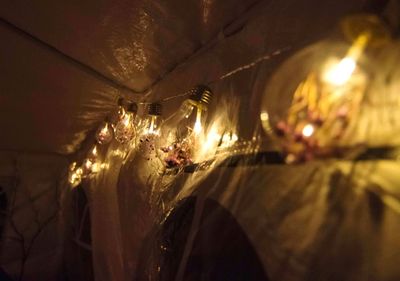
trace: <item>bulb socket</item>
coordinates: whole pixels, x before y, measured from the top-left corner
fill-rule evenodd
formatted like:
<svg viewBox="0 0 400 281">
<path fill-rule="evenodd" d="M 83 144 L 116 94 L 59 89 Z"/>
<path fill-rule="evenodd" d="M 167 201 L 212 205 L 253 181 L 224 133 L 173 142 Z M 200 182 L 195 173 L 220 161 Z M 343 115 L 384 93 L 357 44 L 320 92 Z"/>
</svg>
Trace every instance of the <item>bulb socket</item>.
<svg viewBox="0 0 400 281">
<path fill-rule="evenodd" d="M 151 115 L 156 116 L 160 116 L 162 113 L 162 105 L 159 103 L 152 103 L 148 105 L 148 114 Z"/>
<path fill-rule="evenodd" d="M 212 96 L 212 92 L 210 88 L 204 85 L 197 85 L 197 86 L 190 90 L 189 97 L 189 99 L 193 101 L 202 105 L 206 106 L 211 102 Z"/>
</svg>

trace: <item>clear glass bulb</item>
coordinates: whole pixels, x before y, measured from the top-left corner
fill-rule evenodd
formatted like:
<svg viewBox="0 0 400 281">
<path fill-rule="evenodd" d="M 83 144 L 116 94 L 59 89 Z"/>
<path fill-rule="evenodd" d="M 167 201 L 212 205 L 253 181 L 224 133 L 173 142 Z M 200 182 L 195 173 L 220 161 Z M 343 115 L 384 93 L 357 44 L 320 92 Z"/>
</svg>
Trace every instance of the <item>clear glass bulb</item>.
<svg viewBox="0 0 400 281">
<path fill-rule="evenodd" d="M 91 148 L 88 153 L 87 158 L 88 159 L 93 160 L 91 161 L 96 162 L 98 159 L 99 155 L 98 148 L 96 144 L 94 144 Z"/>
<path fill-rule="evenodd" d="M 132 112 L 126 111 L 122 117 L 115 126 L 114 128 L 114 132 L 115 138 L 118 142 L 122 144 L 130 142 L 135 136 L 136 134 L 136 130 L 134 122 L 135 116 L 136 115 Z"/>
<path fill-rule="evenodd" d="M 373 31 L 361 30 L 350 44 L 342 40 L 328 40 L 315 44 L 300 51 L 283 63 L 273 75 L 267 85 L 261 107 L 260 119 L 267 134 L 271 135 L 277 142 L 286 156 L 287 162 L 300 162 L 323 157 L 339 156 L 344 151 L 349 152 L 349 148 L 362 144 L 361 138 L 355 134 L 357 124 L 353 122 L 359 115 L 371 88 L 372 82 L 377 75 L 377 64 L 374 64 L 366 49 L 370 43 L 375 43 Z M 364 19 L 358 18 L 358 24 Z M 366 26 L 370 27 L 371 21 Z"/>
<path fill-rule="evenodd" d="M 158 150 L 160 146 L 160 139 L 161 131 L 163 120 L 161 116 L 162 106 L 158 103 L 151 103 L 148 108 L 148 114 L 143 120 L 142 118 L 139 136 L 139 149 L 144 157 L 150 160 L 153 156 L 157 157 L 158 153 Z"/>
<path fill-rule="evenodd" d="M 370 84 L 357 117 L 351 120 L 349 125 L 352 129 L 351 139 L 356 143 L 361 143 L 366 147 L 395 147 L 400 145 L 400 134 L 396 133 L 400 131 L 400 71 L 399 67 L 400 63 L 400 43 L 395 41 L 389 43 L 381 49 L 377 50 L 374 54 L 378 63 L 374 64 L 375 75 Z"/>
<path fill-rule="evenodd" d="M 77 186 L 81 183 L 83 174 L 83 171 L 81 167 L 77 167 L 77 163 L 75 162 L 74 162 L 70 165 L 69 170 L 68 181 L 72 187 L 76 187 Z"/>
<path fill-rule="evenodd" d="M 113 128 L 122 120 L 125 115 L 127 108 L 127 101 L 124 100 L 126 99 L 120 98 L 118 100 L 118 107 L 111 115 L 110 122 Z"/>
<path fill-rule="evenodd" d="M 206 118 L 207 106 L 211 98 L 211 91 L 208 87 L 200 85 L 192 89 L 189 99 L 185 100 L 181 105 L 179 109 L 171 118 L 167 119 L 163 126 L 164 133 L 167 137 L 166 142 L 162 147 L 162 149 L 166 154 L 165 160 L 167 167 L 178 167 L 192 164 L 195 152 L 199 150 L 199 145 L 203 135 L 204 129 L 204 122 Z"/>
<path fill-rule="evenodd" d="M 106 121 L 104 121 L 99 128 L 96 133 L 96 139 L 99 144 L 108 144 L 112 141 L 113 135 L 113 129 L 111 125 L 111 124 Z"/>
<path fill-rule="evenodd" d="M 162 119 L 160 116 L 154 115 L 149 115 L 142 123 L 142 130 L 141 134 L 142 138 L 145 137 L 153 136 L 158 137 L 160 136 Z"/>
<path fill-rule="evenodd" d="M 98 172 L 100 170 L 99 155 L 98 148 L 96 144 L 92 146 L 87 155 L 87 157 L 83 162 L 81 169 L 82 169 L 82 177 L 87 177 Z"/>
<path fill-rule="evenodd" d="M 190 136 L 197 136 L 201 134 L 204 128 L 204 122 L 206 118 L 206 112 L 204 108 L 196 106 L 187 101 L 183 102 L 183 108 L 191 108 L 191 110 L 187 110 L 188 113 L 183 116 L 176 126 L 176 137 L 178 141 L 189 137 Z"/>
</svg>

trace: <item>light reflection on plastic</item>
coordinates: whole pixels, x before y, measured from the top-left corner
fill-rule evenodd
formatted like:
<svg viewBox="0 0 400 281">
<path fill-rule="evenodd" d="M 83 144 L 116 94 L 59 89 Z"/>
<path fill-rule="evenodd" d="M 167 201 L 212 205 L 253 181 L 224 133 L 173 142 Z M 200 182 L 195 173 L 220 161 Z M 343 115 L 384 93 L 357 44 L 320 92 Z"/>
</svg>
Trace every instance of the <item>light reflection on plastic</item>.
<svg viewBox="0 0 400 281">
<path fill-rule="evenodd" d="M 144 130 L 144 135 L 160 135 L 160 131 L 158 127 L 157 129 L 157 125 L 156 122 L 157 116 L 151 116 L 149 127 Z"/>
</svg>

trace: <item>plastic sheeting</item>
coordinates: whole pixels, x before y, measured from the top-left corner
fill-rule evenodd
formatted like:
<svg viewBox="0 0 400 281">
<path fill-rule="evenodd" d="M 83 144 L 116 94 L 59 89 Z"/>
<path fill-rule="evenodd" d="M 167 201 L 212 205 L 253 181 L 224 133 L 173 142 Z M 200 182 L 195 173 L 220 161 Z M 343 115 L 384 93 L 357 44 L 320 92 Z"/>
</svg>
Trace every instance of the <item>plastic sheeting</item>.
<svg viewBox="0 0 400 281">
<path fill-rule="evenodd" d="M 97 70 L 101 73 L 139 92 L 146 90 L 172 68 L 216 36 L 224 27 L 243 13 L 257 1 L 253 0 L 229 0 L 222 2 L 209 0 L 169 1 L 138 1 L 119 0 L 115 1 L 58 2 L 50 1 L 42 1 L 38 3 L 30 3 L 23 1 L 4 2 L 0 13 L 4 18 L 67 54 Z"/>
<path fill-rule="evenodd" d="M 126 156 L 127 148 L 114 142 L 103 151 L 106 168 L 93 178 L 83 183 L 89 202 L 91 223 L 91 244 L 87 248 L 93 258 L 94 278 L 98 281 L 159 280 L 208 280 L 232 274 L 230 281 L 236 278 L 259 280 L 399 280 L 399 272 L 396 267 L 398 259 L 398 163 L 373 161 L 359 164 L 344 162 L 317 163 L 295 166 L 259 165 L 215 168 L 193 174 L 165 175 L 161 160 L 134 149 Z M 266 1 L 260 3 L 244 14 L 217 36 L 213 37 L 223 24 L 218 24 L 204 35 L 181 22 L 180 16 L 190 23 L 193 15 L 183 5 L 176 14 L 167 9 L 165 15 L 176 15 L 176 19 L 163 21 L 163 17 L 149 17 L 145 11 L 131 7 L 126 11 L 128 20 L 135 14 L 126 24 L 106 24 L 103 30 L 94 32 L 95 41 L 85 40 L 98 24 L 98 18 L 81 15 L 82 22 L 90 21 L 83 31 L 76 23 L 67 34 L 79 31 L 76 41 L 62 36 L 67 42 L 58 40 L 54 30 L 33 29 L 39 12 L 32 12 L 25 23 L 9 9 L 9 19 L 18 19 L 18 23 L 61 49 L 67 46 L 66 53 L 75 56 L 103 73 L 111 74 L 120 82 L 141 90 L 159 77 L 163 78 L 145 95 L 145 100 L 159 100 L 187 90 L 197 84 L 209 84 L 215 94 L 208 121 L 217 119 L 225 105 L 239 104 L 238 110 L 229 113 L 230 120 L 236 120 L 240 141 L 248 141 L 259 136 L 259 107 L 267 79 L 278 64 L 291 53 L 325 36 L 343 14 L 361 10 L 366 1 Z M 21 149 L 41 149 L 68 153 L 74 151 L 86 131 L 101 120 L 112 107 L 119 93 L 113 88 L 86 77 L 74 89 L 63 93 L 71 109 L 66 110 L 64 118 L 51 129 L 42 120 L 52 120 L 53 114 L 34 123 L 49 135 L 39 135 L 31 147 L 24 141 L 14 147 Z M 50 95 L 69 82 L 62 80 L 37 83 L 52 87 L 38 100 L 60 105 L 52 108 L 57 114 L 66 100 Z M 126 3 L 110 12 L 103 20 L 124 18 Z M 34 65 L 44 62 L 54 66 L 53 57 L 40 49 L 41 57 L 32 59 Z M 175 111 L 182 99 L 177 98 L 164 103 L 166 116 Z M 72 72 L 60 70 L 58 78 L 86 76 L 74 68 Z M 29 135 L 14 134 L 2 147 L 8 147 L 14 140 L 29 139 Z M 233 71 L 260 58 L 265 58 L 263 62 L 240 72 Z M 183 60 L 210 38 L 215 39 L 188 60 Z M 192 39 L 175 39 L 182 25 Z M 83 51 L 101 44 L 109 45 L 88 56 Z M 87 275 L 75 267 L 74 280 L 87 280 Z M 141 50 L 147 48 L 154 57 L 145 63 Z M 158 34 L 172 39 L 162 48 L 153 49 L 155 40 L 160 47 L 165 43 Z M 36 48 L 28 43 L 21 53 L 37 52 Z M 186 61 L 164 77 L 163 73 L 182 60 Z M 32 108 L 29 102 L 24 112 L 37 112 L 44 107 Z M 68 133 L 53 139 L 60 127 Z M 76 114 L 75 125 L 69 126 L 68 118 Z M 107 4 L 94 6 L 108 14 Z M 16 108 L 19 100 L 7 97 L 12 105 Z M 159 7 L 148 9 L 156 14 L 165 8 Z M 213 1 L 202 1 L 203 6 L 213 7 Z M 19 93 L 30 92 L 21 83 Z M 238 16 L 227 13 L 226 22 Z M 53 11 L 50 1 L 45 14 Z M 126 25 L 132 26 L 128 34 L 124 33 Z M 69 205 L 65 203 L 65 213 L 71 212 Z M 43 93 L 42 88 L 38 87 L 32 92 Z M 149 19 L 156 21 L 155 25 L 146 24 Z M 10 77 L 18 77 L 17 72 L 10 72 Z M 42 139 L 49 140 L 49 144 L 43 145 Z M 24 69 L 20 63 L 15 69 Z M 20 122 L 19 129 L 27 123 Z M 174 46 L 184 49 L 178 52 Z"/>
<path fill-rule="evenodd" d="M 126 156 L 128 149 L 112 143 L 105 152 L 104 161 L 108 167 L 85 184 L 90 203 L 92 223 L 92 245 L 95 279 L 99 281 L 116 280 L 211 280 L 232 273 L 232 277 L 251 280 L 398 280 L 400 273 L 396 267 L 400 243 L 397 235 L 399 224 L 397 161 L 375 161 L 359 163 L 330 161 L 294 166 L 272 165 L 239 165 L 235 167 L 215 167 L 192 174 L 166 175 L 160 159 L 148 155 L 139 149 L 134 149 Z M 199 83 L 208 83 L 215 94 L 208 122 L 218 117 L 225 101 L 239 100 L 240 107 L 233 114 L 238 120 L 238 129 L 241 142 L 251 140 L 254 135 L 259 137 L 258 124 L 259 104 L 268 77 L 279 62 L 294 51 L 323 37 L 342 14 L 362 8 L 363 2 L 321 3 L 311 7 L 305 0 L 287 7 L 281 2 L 272 2 L 251 12 L 238 33 L 228 37 L 222 37 L 213 45 L 177 69 L 154 87 L 147 99 L 158 100 L 186 90 Z M 267 56 L 264 63 L 222 79 L 218 78 L 242 65 Z M 182 99 L 175 99 L 165 104 L 165 115 L 175 111 Z"/>
<path fill-rule="evenodd" d="M 0 152 L 0 185 L 7 198 L 7 204 L 2 205 L 1 213 L 5 218 L 4 228 L 0 229 L 1 233 L 1 244 L 0 267 L 12 280 L 36 280 L 51 281 L 58 277 L 62 269 L 63 252 L 63 236 L 60 226 L 61 221 L 59 216 L 61 203 L 60 177 L 65 170 L 67 163 L 66 158 L 55 155 L 46 155 Z"/>
</svg>

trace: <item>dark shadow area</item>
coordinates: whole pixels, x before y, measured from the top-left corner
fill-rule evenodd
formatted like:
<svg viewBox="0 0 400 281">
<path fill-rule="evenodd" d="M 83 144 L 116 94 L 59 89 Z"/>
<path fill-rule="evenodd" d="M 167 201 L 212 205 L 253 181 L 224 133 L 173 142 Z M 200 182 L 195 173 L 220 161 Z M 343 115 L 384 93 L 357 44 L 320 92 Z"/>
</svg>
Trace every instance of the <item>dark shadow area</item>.
<svg viewBox="0 0 400 281">
<path fill-rule="evenodd" d="M 4 230 L 6 222 L 7 215 L 8 203 L 7 195 L 4 189 L 0 185 L 0 241 L 2 241 Z"/>
<path fill-rule="evenodd" d="M 6 221 L 7 217 L 8 203 L 7 195 L 4 189 L 0 185 L 0 241 L 3 241 L 3 234 L 5 230 Z M 2 269 L 0 264 L 0 280 L 3 281 L 12 281 L 11 277 Z"/>
<path fill-rule="evenodd" d="M 89 204 L 84 190 L 81 186 L 77 186 L 72 192 L 71 204 L 72 212 L 70 220 L 72 221 L 68 233 L 68 237 L 66 247 L 65 265 L 66 275 L 65 280 L 76 281 L 89 281 L 94 280 L 93 265 L 91 242 L 92 242 L 91 235 L 91 225 Z"/>
<path fill-rule="evenodd" d="M 193 281 L 197 280 L 208 281 L 214 280 L 229 281 L 249 280 L 256 281 L 265 281 L 269 280 L 253 246 L 248 239 L 245 233 L 236 220 L 229 212 L 215 201 L 207 198 L 203 203 L 204 204 L 198 230 L 195 236 L 192 248 L 188 257 L 183 277 L 184 281 Z M 194 196 L 186 199 L 175 208 L 158 230 L 149 235 L 141 253 L 141 262 L 138 266 L 136 280 L 151 280 L 170 281 L 175 280 L 184 254 L 187 241 L 193 222 L 197 201 Z"/>
</svg>

